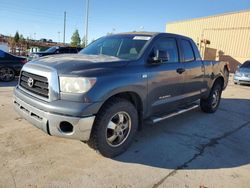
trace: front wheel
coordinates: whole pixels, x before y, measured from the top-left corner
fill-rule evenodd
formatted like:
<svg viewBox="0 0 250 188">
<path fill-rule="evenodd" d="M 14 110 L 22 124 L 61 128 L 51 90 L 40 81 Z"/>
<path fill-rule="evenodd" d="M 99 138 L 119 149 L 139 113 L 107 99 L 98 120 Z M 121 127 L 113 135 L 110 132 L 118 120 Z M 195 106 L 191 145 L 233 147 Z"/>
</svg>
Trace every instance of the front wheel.
<svg viewBox="0 0 250 188">
<path fill-rule="evenodd" d="M 218 109 L 220 102 L 222 90 L 222 86 L 220 82 L 216 82 L 212 89 L 212 90 L 208 98 L 206 99 L 201 99 L 200 102 L 201 110 L 207 113 L 213 113 Z"/>
<path fill-rule="evenodd" d="M 134 105 L 130 102 L 124 99 L 120 98 L 114 98 L 105 104 L 97 115 L 92 131 L 90 140 L 89 141 L 89 145 L 93 148 L 99 151 L 103 156 L 112 158 L 122 153 L 130 146 L 137 131 L 138 125 L 138 113 Z"/>
<path fill-rule="evenodd" d="M 9 82 L 15 79 L 15 72 L 12 68 L 6 67 L 1 67 L 0 70 L 0 81 Z"/>
</svg>

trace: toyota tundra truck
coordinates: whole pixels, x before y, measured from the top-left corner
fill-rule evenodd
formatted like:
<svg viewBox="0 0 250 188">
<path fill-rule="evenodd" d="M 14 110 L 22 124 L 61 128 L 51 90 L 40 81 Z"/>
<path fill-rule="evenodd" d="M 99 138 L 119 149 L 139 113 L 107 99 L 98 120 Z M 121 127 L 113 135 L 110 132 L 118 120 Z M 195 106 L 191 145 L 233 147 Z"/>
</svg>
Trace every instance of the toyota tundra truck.
<svg viewBox="0 0 250 188">
<path fill-rule="evenodd" d="M 83 141 L 106 157 L 114 157 L 125 151 L 131 144 L 138 130 L 142 128 L 145 122 L 156 123 L 179 114 L 198 108 L 207 113 L 213 113 L 218 109 L 222 92 L 227 86 L 229 74 L 229 67 L 227 63 L 214 61 L 203 61 L 193 40 L 188 37 L 167 33 L 133 32 L 112 35 L 103 37 L 93 42 L 77 54 L 58 55 L 39 58 L 25 64 L 21 71 L 19 82 L 14 91 L 14 106 L 16 111 L 29 122 L 49 135 L 79 140 Z"/>
</svg>

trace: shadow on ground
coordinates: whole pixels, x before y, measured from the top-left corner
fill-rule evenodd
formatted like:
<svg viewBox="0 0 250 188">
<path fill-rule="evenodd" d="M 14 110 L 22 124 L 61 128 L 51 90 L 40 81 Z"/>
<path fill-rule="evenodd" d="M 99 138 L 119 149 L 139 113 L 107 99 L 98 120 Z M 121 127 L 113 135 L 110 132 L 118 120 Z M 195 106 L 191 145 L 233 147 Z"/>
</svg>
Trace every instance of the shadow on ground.
<svg viewBox="0 0 250 188">
<path fill-rule="evenodd" d="M 8 82 L 4 82 L 0 81 L 0 87 L 15 87 L 16 86 L 18 82 L 18 78 L 17 77 L 14 81 Z"/>
<path fill-rule="evenodd" d="M 129 150 L 122 155 L 115 158 L 115 160 L 126 163 L 132 163 L 161 168 L 174 169 L 209 169 L 230 168 L 250 164 L 250 100 L 236 99 L 222 99 L 220 109 L 214 114 L 205 114 L 198 109 L 188 113 L 175 117 L 154 125 L 145 125 L 144 129 L 140 132 L 139 132 L 135 142 Z"/>
</svg>

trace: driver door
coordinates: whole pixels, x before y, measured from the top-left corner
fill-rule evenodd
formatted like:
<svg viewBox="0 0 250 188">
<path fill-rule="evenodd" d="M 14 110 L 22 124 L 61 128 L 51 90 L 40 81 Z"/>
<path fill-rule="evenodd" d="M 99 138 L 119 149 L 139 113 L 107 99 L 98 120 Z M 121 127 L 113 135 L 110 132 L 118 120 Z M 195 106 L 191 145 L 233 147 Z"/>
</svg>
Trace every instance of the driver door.
<svg viewBox="0 0 250 188">
<path fill-rule="evenodd" d="M 155 54 L 154 53 L 155 49 L 165 51 L 168 57 L 167 60 L 160 63 L 155 63 L 153 62 L 147 63 L 146 69 L 148 74 L 148 105 L 151 110 L 151 115 L 158 115 L 165 114 L 172 111 L 180 106 L 182 102 L 183 86 L 183 76 L 181 70 L 184 68 L 182 63 L 180 61 L 178 49 L 177 42 L 175 38 L 170 38 L 161 38 L 156 40 L 152 50 L 149 56 L 149 60 L 153 58 Z"/>
</svg>

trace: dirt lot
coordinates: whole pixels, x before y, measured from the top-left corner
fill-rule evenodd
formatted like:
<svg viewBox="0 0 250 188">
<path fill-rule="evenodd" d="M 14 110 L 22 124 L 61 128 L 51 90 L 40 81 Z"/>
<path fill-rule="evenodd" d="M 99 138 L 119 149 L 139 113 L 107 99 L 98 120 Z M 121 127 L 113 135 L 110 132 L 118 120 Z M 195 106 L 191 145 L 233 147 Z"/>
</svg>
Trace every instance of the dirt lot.
<svg viewBox="0 0 250 188">
<path fill-rule="evenodd" d="M 141 187 L 183 187 L 187 188 L 212 187 L 249 187 L 250 183 L 250 87 L 230 84 L 225 92 L 218 112 L 214 114 L 205 114 L 198 109 L 180 116 L 169 119 L 156 125 L 147 125 L 138 135 L 135 142 L 126 153 L 114 159 L 107 159 L 98 154 L 82 142 L 48 136 L 21 118 L 12 109 L 12 91 L 14 83 L 10 83 L 9 87 L 0 82 L 0 187 Z"/>
</svg>

